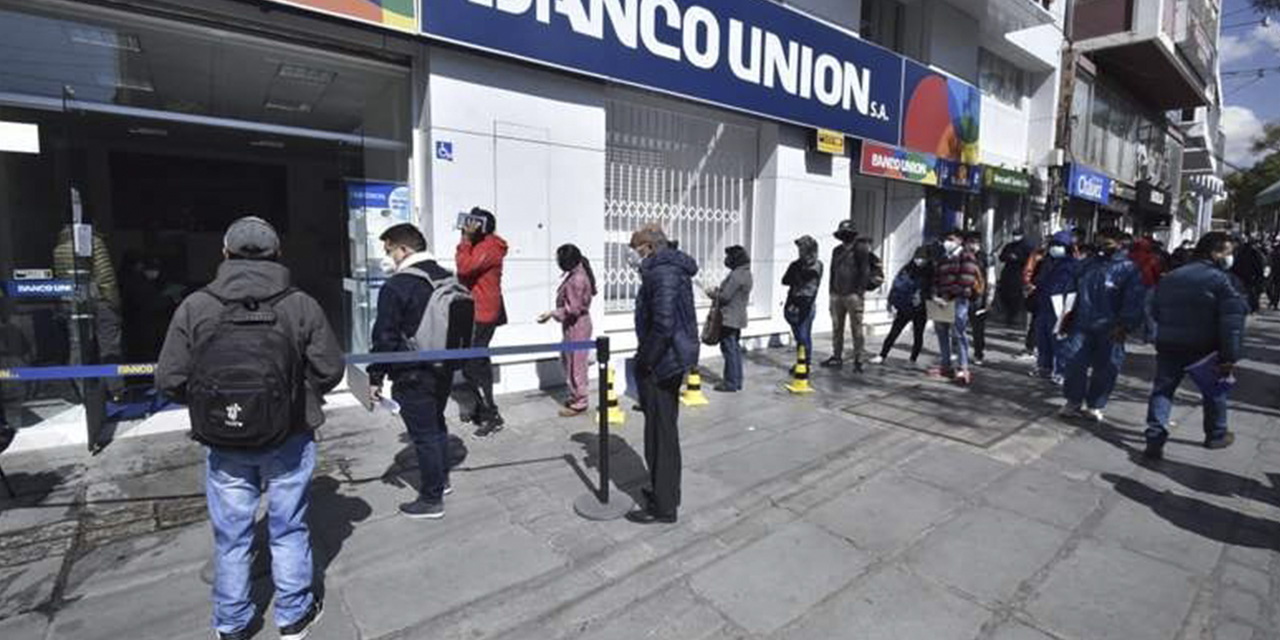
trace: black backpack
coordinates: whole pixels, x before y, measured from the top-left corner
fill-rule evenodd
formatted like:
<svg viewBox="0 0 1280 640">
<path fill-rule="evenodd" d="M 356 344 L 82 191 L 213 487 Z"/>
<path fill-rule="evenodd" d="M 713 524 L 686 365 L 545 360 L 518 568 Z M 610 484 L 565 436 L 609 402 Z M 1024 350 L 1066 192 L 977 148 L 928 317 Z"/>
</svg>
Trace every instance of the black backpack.
<svg viewBox="0 0 1280 640">
<path fill-rule="evenodd" d="M 226 300 L 207 290 L 202 291 L 219 301 L 224 308 L 212 333 L 195 348 L 187 391 L 193 438 L 209 446 L 240 449 L 256 449 L 274 446 L 286 440 L 300 415 L 302 364 L 299 349 L 289 322 L 274 309 L 279 302 L 298 290 L 291 288 L 267 299 Z"/>
</svg>

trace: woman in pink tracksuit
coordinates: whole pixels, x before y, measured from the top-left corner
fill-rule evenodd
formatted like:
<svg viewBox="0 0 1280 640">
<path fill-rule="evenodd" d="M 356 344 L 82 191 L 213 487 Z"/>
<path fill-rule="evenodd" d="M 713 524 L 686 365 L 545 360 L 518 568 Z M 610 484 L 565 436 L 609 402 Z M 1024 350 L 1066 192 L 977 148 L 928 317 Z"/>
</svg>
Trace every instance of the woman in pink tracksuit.
<svg viewBox="0 0 1280 640">
<path fill-rule="evenodd" d="M 557 249 L 557 261 L 564 274 L 558 290 L 555 310 L 541 315 L 538 320 L 541 324 L 553 318 L 561 323 L 564 341 L 584 341 L 593 339 L 593 329 L 590 313 L 591 302 L 597 291 L 595 277 L 588 260 L 574 244 L 566 244 Z M 587 411 L 589 390 L 588 373 L 589 351 L 574 351 L 562 353 L 562 363 L 565 368 L 569 397 L 566 407 L 559 412 L 562 417 L 573 417 Z"/>
</svg>

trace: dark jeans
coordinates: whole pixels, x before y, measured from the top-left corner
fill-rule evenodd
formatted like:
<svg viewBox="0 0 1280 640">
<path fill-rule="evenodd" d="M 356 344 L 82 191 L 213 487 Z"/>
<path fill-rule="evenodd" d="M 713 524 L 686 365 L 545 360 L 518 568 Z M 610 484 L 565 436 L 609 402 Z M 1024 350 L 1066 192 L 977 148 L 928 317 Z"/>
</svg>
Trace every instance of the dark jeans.
<svg viewBox="0 0 1280 640">
<path fill-rule="evenodd" d="M 927 315 L 926 308 L 922 305 L 912 310 L 907 311 L 897 310 L 890 330 L 883 344 L 880 354 L 881 358 L 887 358 L 907 324 L 912 324 L 913 338 L 910 360 L 915 363 L 922 351 L 924 334 L 927 324 Z"/>
<path fill-rule="evenodd" d="M 1075 332 L 1066 340 L 1064 374 L 1064 395 L 1069 404 L 1079 406 L 1086 403 L 1090 409 L 1104 410 L 1114 389 L 1125 358 L 1125 344 L 1112 339 L 1107 331 Z"/>
<path fill-rule="evenodd" d="M 648 506 L 653 513 L 664 516 L 675 515 L 681 502 L 681 457 L 678 424 L 679 400 L 681 377 L 677 376 L 664 380 L 659 380 L 652 374 L 641 375 L 639 379 L 644 418 L 645 457 L 649 472 L 652 489 L 652 504 Z"/>
<path fill-rule="evenodd" d="M 1205 354 L 1193 354 L 1161 351 L 1157 352 L 1155 378 L 1148 408 L 1146 437 L 1149 442 L 1163 442 L 1168 436 L 1167 427 L 1175 394 L 1184 376 L 1186 367 L 1203 358 Z M 1226 394 L 1202 397 L 1203 415 L 1203 427 L 1206 439 L 1217 439 L 1228 432 L 1228 407 Z"/>
<path fill-rule="evenodd" d="M 398 379 L 393 386 L 392 398 L 400 405 L 400 414 L 413 445 L 420 477 L 419 496 L 425 503 L 441 503 L 444 488 L 449 484 L 448 445 L 448 433 L 444 413 L 449 394 L 452 375 L 423 375 Z"/>
<path fill-rule="evenodd" d="M 805 362 L 807 364 L 812 363 L 813 351 L 812 328 L 816 315 L 816 304 L 810 303 L 808 312 L 800 322 L 796 323 L 789 323 L 797 346 L 804 346 Z"/>
<path fill-rule="evenodd" d="M 740 342 L 741 336 L 741 329 L 724 327 L 721 334 L 720 348 L 724 361 L 724 369 L 723 376 L 725 386 L 732 390 L 741 390 L 743 386 L 743 373 L 742 350 Z"/>
<path fill-rule="evenodd" d="M 1037 338 L 1037 315 L 1032 312 L 1028 312 L 1028 320 L 1024 346 L 1026 352 L 1031 353 L 1035 351 Z"/>
<path fill-rule="evenodd" d="M 973 354 L 974 359 L 979 360 L 984 360 L 985 350 L 986 325 L 990 307 L 975 308 L 971 306 L 970 313 L 970 325 L 972 330 Z"/>
<path fill-rule="evenodd" d="M 1065 341 L 1058 338 L 1054 331 L 1058 319 L 1052 311 L 1041 310 L 1035 317 L 1036 341 L 1038 369 L 1042 376 L 1064 376 L 1065 355 L 1064 351 Z"/>
<path fill-rule="evenodd" d="M 469 360 L 463 365 L 463 374 L 466 384 L 463 394 L 473 403 L 473 415 L 482 418 L 490 416 L 498 413 L 493 391 L 493 372 L 491 359 L 486 357 Z M 492 341 L 497 325 L 493 324 L 475 323 L 472 348 L 487 348 Z"/>
</svg>

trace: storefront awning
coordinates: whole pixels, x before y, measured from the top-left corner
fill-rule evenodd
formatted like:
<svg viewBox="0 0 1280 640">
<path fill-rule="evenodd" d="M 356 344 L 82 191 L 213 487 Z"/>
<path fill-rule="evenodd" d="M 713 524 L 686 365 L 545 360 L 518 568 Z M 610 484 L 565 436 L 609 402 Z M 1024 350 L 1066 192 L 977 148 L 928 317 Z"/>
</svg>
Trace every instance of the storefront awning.
<svg viewBox="0 0 1280 640">
<path fill-rule="evenodd" d="M 1266 188 L 1255 197 L 1255 205 L 1261 207 L 1274 206 L 1280 204 L 1280 181 L 1277 181 Z"/>
</svg>

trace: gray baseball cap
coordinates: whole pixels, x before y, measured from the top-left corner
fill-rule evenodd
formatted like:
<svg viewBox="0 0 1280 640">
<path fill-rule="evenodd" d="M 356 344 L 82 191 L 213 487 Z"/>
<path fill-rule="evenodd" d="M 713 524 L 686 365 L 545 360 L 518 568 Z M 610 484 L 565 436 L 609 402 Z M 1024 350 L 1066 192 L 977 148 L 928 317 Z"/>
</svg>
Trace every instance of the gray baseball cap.
<svg viewBox="0 0 1280 640">
<path fill-rule="evenodd" d="M 278 255 L 280 247 L 279 237 L 273 226 L 265 220 L 255 216 L 246 216 L 237 220 L 230 225 L 224 237 L 224 248 L 226 252 L 234 256 L 248 258 L 270 258 Z"/>
</svg>

